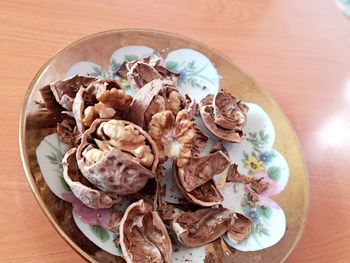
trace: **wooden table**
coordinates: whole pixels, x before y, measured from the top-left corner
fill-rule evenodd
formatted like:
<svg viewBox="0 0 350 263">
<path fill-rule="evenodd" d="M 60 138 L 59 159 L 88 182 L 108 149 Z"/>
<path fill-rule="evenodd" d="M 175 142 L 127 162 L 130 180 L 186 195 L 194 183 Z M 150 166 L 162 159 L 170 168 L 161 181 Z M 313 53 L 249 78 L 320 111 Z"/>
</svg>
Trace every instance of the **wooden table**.
<svg viewBox="0 0 350 263">
<path fill-rule="evenodd" d="M 265 0 L 175 1 L 149 0 L 139 1 L 131 0 L 125 1 L 107 0 L 61 1 L 57 0 L 43 1 L 9 1 L 1 0 L 0 5 L 0 136 L 1 140 L 0 155 L 0 198 L 1 204 L 0 227 L 0 262 L 84 262 L 77 253 L 71 249 L 55 231 L 40 209 L 25 178 L 20 159 L 18 144 L 18 118 L 24 95 L 29 83 L 42 64 L 52 55 L 73 41 L 89 34 L 110 29 L 139 27 L 157 29 L 181 34 L 202 42 L 226 54 L 248 71 L 264 86 L 268 89 L 290 119 L 300 140 L 309 170 L 311 194 L 309 219 L 303 238 L 288 262 L 298 263 L 311 262 L 350 262 L 350 185 L 349 181 L 350 125 L 350 23 L 338 11 L 332 0 Z"/>
</svg>

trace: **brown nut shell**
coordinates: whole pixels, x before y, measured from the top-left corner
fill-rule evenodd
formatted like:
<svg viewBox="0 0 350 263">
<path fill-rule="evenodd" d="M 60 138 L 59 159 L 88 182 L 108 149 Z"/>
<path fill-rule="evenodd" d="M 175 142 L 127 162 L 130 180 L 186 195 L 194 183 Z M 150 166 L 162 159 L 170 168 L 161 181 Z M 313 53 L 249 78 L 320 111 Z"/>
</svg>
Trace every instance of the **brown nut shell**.
<svg viewBox="0 0 350 263">
<path fill-rule="evenodd" d="M 57 110 L 59 105 L 64 109 L 69 110 L 67 111 L 72 111 L 72 107 L 75 96 L 78 91 L 81 87 L 85 88 L 91 83 L 97 79 L 95 78 L 76 75 L 63 80 L 52 83 L 40 89 L 41 94 L 43 98 L 45 105 L 48 110 L 53 111 Z"/>
<path fill-rule="evenodd" d="M 178 169 L 178 177 L 185 190 L 188 192 L 190 192 L 212 179 L 215 175 L 220 173 L 224 171 L 229 165 L 230 161 L 225 154 L 219 151 L 206 156 L 200 157 L 194 157 L 190 160 L 189 164 L 184 167 Z"/>
<path fill-rule="evenodd" d="M 84 178 L 79 169 L 77 164 L 76 157 L 76 148 L 72 148 L 68 151 L 67 151 L 62 161 L 63 169 L 63 175 L 64 179 L 72 191 L 75 196 L 83 203 L 87 206 L 94 209 L 103 208 L 110 208 L 114 204 L 119 202 L 121 198 L 113 199 L 105 193 L 96 189 L 91 183 Z"/>
<path fill-rule="evenodd" d="M 119 227 L 121 248 L 125 259 L 127 263 L 143 262 L 166 263 L 171 262 L 172 244 L 166 228 L 157 212 L 153 211 L 153 207 L 148 203 L 144 202 L 142 199 L 130 205 L 125 212 Z"/>
<path fill-rule="evenodd" d="M 77 128 L 80 133 L 84 132 L 87 125 L 92 123 L 94 119 L 99 118 L 111 118 L 115 113 L 114 109 L 110 108 L 106 105 L 98 100 L 97 96 L 104 93 L 106 91 L 114 89 L 115 90 L 124 90 L 122 84 L 117 80 L 113 78 L 105 78 L 103 79 L 99 79 L 93 82 L 86 88 L 81 88 L 77 93 L 72 106 L 73 115 L 76 121 Z M 85 112 L 87 115 L 88 113 L 83 111 L 88 108 L 89 116 L 85 116 Z M 101 96 L 105 99 L 107 97 Z M 96 104 L 98 107 L 94 108 Z"/>
<path fill-rule="evenodd" d="M 232 142 L 240 142 L 243 137 L 243 132 L 242 130 L 245 125 L 247 120 L 247 116 L 248 106 L 241 100 L 236 98 L 230 94 L 223 90 L 214 95 L 210 94 L 202 99 L 199 106 L 200 114 L 204 123 L 209 130 L 216 136 L 221 139 Z"/>
<path fill-rule="evenodd" d="M 234 213 L 228 209 L 224 208 L 203 208 L 205 209 L 200 209 L 194 212 L 185 212 L 174 218 L 173 223 L 173 228 L 176 234 L 179 241 L 184 245 L 190 247 L 196 247 L 204 245 L 209 243 L 213 241 L 228 231 L 231 219 L 234 215 Z"/>
<path fill-rule="evenodd" d="M 151 56 L 144 58 L 140 60 L 133 61 L 126 63 L 125 67 L 129 70 L 126 74 L 130 87 L 136 92 L 150 82 L 156 79 L 164 80 L 168 80 L 172 85 L 176 85 L 177 80 L 180 74 L 172 72 L 165 68 L 159 65 L 160 57 L 156 55 L 151 55 Z"/>
<path fill-rule="evenodd" d="M 83 155 L 83 151 L 92 145 L 95 133 L 101 123 L 110 121 L 107 119 L 97 119 L 91 126 L 82 136 L 82 140 L 77 151 L 77 159 L 79 167 L 84 177 L 99 189 L 113 196 L 118 195 L 125 195 L 135 193 L 145 186 L 149 178 L 154 178 L 159 159 L 159 154 L 156 145 L 149 135 L 140 127 L 128 121 L 121 121 L 126 125 L 130 125 L 137 130 L 145 137 L 154 157 L 152 165 L 148 168 L 137 162 L 128 154 L 115 147 L 112 148 L 108 153 L 104 155 L 102 159 L 92 164 L 87 163 Z"/>
<path fill-rule="evenodd" d="M 147 129 L 152 117 L 155 113 L 160 112 L 166 110 L 170 110 L 176 115 L 179 109 L 181 109 L 185 106 L 186 102 L 184 98 L 178 93 L 176 87 L 168 80 L 156 79 L 146 84 L 142 89 L 137 91 L 134 97 L 134 100 L 131 106 L 127 115 L 127 119 L 144 128 Z M 171 98 L 170 95 L 176 92 L 181 105 L 177 105 L 177 110 L 174 110 L 174 107 L 169 103 Z"/>
<path fill-rule="evenodd" d="M 190 192 L 188 192 L 185 190 L 178 177 L 178 167 L 176 166 L 176 162 L 173 162 L 173 169 L 172 167 L 173 177 L 175 182 L 178 187 L 178 188 L 183 196 L 192 203 L 199 205 L 203 207 L 209 207 L 211 206 L 220 204 L 224 199 L 222 195 L 218 189 L 217 189 L 215 184 L 213 180 L 209 180 L 209 181 Z"/>
<path fill-rule="evenodd" d="M 249 229 L 253 222 L 248 218 L 241 214 L 235 212 L 235 216 L 233 220 L 231 221 L 228 232 L 227 231 L 227 236 L 229 240 L 235 243 L 237 243 L 245 239 L 249 234 Z"/>
</svg>

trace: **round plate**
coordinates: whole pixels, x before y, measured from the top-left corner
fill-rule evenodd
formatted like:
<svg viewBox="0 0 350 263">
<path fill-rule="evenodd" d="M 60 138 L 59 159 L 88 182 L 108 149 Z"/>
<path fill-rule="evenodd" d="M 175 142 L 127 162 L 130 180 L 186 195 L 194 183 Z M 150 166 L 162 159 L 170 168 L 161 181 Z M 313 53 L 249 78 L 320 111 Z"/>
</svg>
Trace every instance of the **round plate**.
<svg viewBox="0 0 350 263">
<path fill-rule="evenodd" d="M 101 249 L 88 239 L 77 227 L 73 217 L 71 204 L 55 196 L 45 182 L 37 160 L 36 149 L 45 136 L 54 133 L 57 120 L 53 119 L 49 113 L 40 109 L 40 88 L 50 83 L 64 78 L 71 66 L 81 61 L 90 61 L 104 68 L 109 68 L 110 58 L 115 50 L 122 47 L 135 45 L 150 46 L 161 53 L 165 58 L 172 50 L 185 49 L 196 50 L 205 55 L 215 66 L 220 75 L 220 87 L 232 92 L 246 101 L 257 104 L 264 110 L 272 121 L 276 136 L 273 148 L 282 154 L 288 163 L 290 176 L 285 189 L 278 195 L 272 198 L 283 208 L 286 218 L 286 231 L 283 237 L 276 245 L 259 251 L 247 252 L 235 251 L 235 262 L 284 262 L 295 247 L 302 234 L 306 219 L 308 206 L 308 182 L 305 166 L 297 139 L 291 125 L 277 105 L 264 89 L 250 76 L 224 55 L 198 42 L 173 34 L 150 30 L 134 29 L 130 30 L 118 30 L 99 33 L 82 39 L 70 45 L 58 53 L 41 68 L 31 83 L 26 95 L 25 101 L 20 120 L 20 144 L 22 160 L 26 175 L 36 198 L 39 204 L 53 225 L 66 241 L 86 259 L 91 262 L 123 262 L 123 260 Z M 217 250 L 214 243 L 212 251 Z"/>
</svg>

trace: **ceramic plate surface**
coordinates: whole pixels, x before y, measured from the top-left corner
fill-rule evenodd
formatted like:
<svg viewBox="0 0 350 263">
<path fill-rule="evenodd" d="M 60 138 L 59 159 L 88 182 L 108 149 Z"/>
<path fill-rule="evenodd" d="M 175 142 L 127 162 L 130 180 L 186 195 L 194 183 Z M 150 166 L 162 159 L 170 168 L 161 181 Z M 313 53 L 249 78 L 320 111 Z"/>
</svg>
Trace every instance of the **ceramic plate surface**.
<svg viewBox="0 0 350 263">
<path fill-rule="evenodd" d="M 186 248 L 173 253 L 173 262 L 202 262 L 207 256 L 219 260 L 225 252 L 233 253 L 236 262 L 283 262 L 294 248 L 302 233 L 306 218 L 308 203 L 308 193 L 307 176 L 298 143 L 292 128 L 282 112 L 265 91 L 256 81 L 226 57 L 214 50 L 192 40 L 167 33 L 147 30 L 119 30 L 100 33 L 77 41 L 60 52 L 44 65 L 32 82 L 28 91 L 20 122 L 20 142 L 22 158 L 26 174 L 36 198 L 53 225 L 69 244 L 90 262 L 122 262 L 120 248 L 115 246 L 113 240 L 118 236 L 107 229 L 107 222 L 112 213 L 111 209 L 90 209 L 76 199 L 63 179 L 61 161 L 65 152 L 66 145 L 58 140 L 55 130 L 57 120 L 53 119 L 50 113 L 42 110 L 38 106 L 41 99 L 38 89 L 52 82 L 79 74 L 98 78 L 114 77 L 120 80 L 129 94 L 133 94 L 127 81 L 112 73 L 124 60 L 130 61 L 154 54 L 160 54 L 163 59 L 161 63 L 169 69 L 182 74 L 177 83 L 181 93 L 191 95 L 197 102 L 209 93 L 216 93 L 220 88 L 224 88 L 237 97 L 243 98 L 249 104 L 248 121 L 244 130 L 245 138 L 240 144 L 224 143 L 232 161 L 238 163 L 240 172 L 269 182 L 269 188 L 259 195 L 259 201 L 253 207 L 247 203 L 248 194 L 252 190 L 242 184 L 230 183 L 220 188 L 225 198 L 223 205 L 250 218 L 253 222 L 248 238 L 238 244 L 231 243 L 224 234 L 223 240 L 227 241 L 228 247 L 219 239 L 211 244 L 198 248 Z M 168 172 L 162 183 L 167 185 L 166 194 L 163 198 L 167 201 L 178 202 L 182 195 L 177 192 L 170 174 L 170 163 L 166 163 Z M 216 141 L 198 117 L 197 124 L 210 138 L 207 149 Z M 227 172 L 225 171 L 214 178 L 218 185 Z"/>
</svg>

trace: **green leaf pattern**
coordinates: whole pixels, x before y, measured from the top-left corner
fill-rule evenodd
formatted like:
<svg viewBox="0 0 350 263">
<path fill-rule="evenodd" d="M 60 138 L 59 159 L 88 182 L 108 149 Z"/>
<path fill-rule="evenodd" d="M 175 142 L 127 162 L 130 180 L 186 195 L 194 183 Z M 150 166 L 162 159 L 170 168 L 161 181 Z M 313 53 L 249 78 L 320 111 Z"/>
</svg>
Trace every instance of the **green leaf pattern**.
<svg viewBox="0 0 350 263">
<path fill-rule="evenodd" d="M 94 226 L 90 225 L 89 227 L 92 232 L 102 243 L 106 242 L 110 237 L 109 233 L 106 229 L 101 226 Z"/>
<path fill-rule="evenodd" d="M 50 161 L 50 163 L 56 166 L 54 170 L 59 178 L 63 188 L 68 192 L 72 191 L 71 190 L 67 183 L 65 181 L 63 177 L 63 171 L 62 160 L 64 156 L 65 152 L 65 148 L 60 140 L 57 140 L 57 144 L 55 145 L 46 140 L 43 141 L 50 147 L 51 151 L 51 153 L 44 156 Z"/>
<path fill-rule="evenodd" d="M 190 85 L 194 88 L 198 88 L 203 86 L 203 81 L 206 81 L 214 85 L 214 81 L 201 73 L 207 68 L 205 67 L 209 66 L 207 64 L 199 68 L 196 64 L 195 60 L 191 60 L 193 61 L 179 63 L 175 61 L 167 61 L 166 65 L 167 69 L 181 74 L 178 80 L 178 84 L 180 85 L 185 84 Z"/>
</svg>

